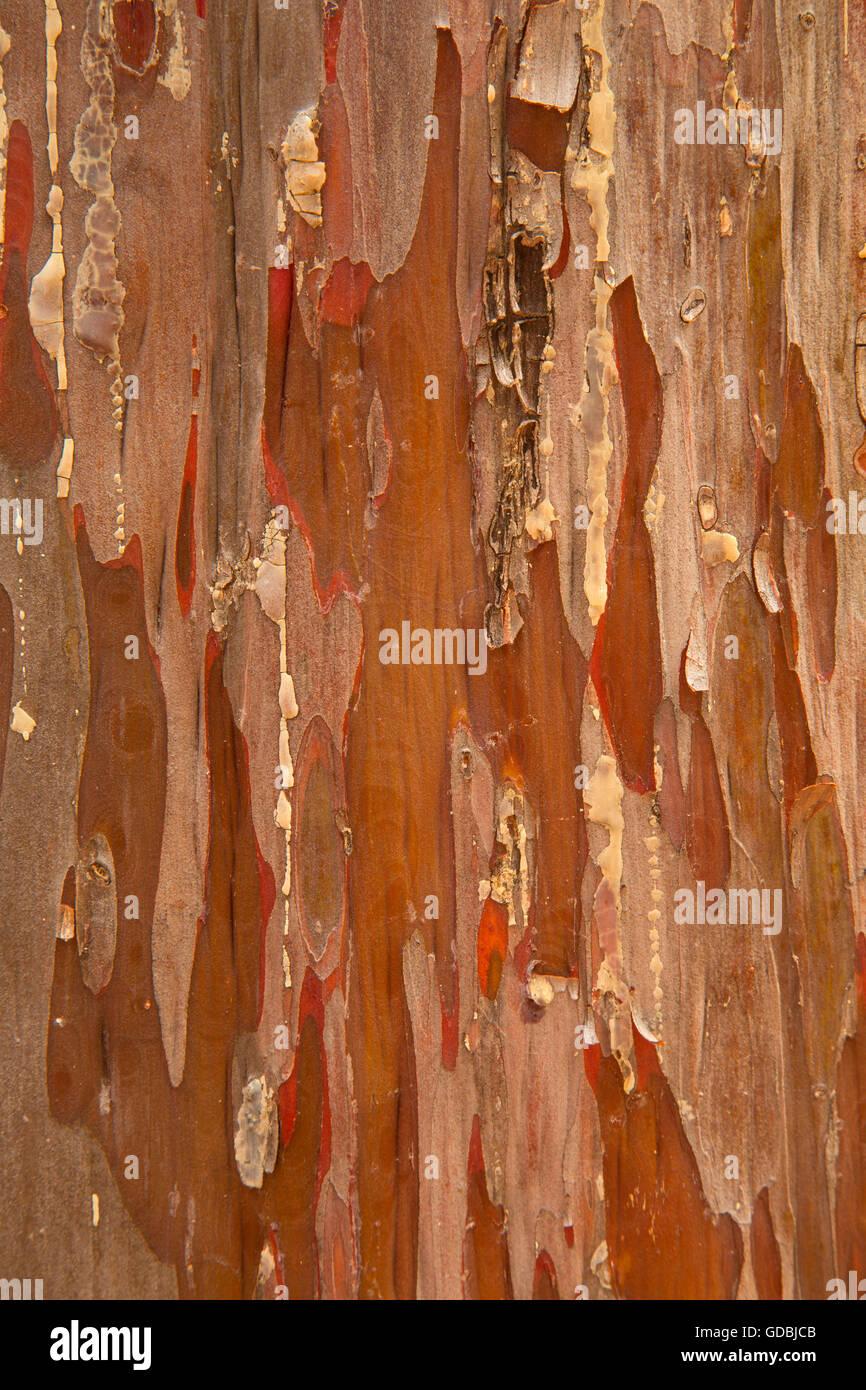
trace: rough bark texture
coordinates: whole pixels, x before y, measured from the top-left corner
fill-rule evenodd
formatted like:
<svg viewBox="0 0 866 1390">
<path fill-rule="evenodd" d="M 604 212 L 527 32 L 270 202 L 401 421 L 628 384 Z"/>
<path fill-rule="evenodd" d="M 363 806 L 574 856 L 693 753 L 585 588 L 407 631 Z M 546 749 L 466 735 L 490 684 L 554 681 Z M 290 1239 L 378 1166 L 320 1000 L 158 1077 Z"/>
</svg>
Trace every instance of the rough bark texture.
<svg viewBox="0 0 866 1390">
<path fill-rule="evenodd" d="M 0 1276 L 44 1279 L 45 1297 L 812 1299 L 866 1266 L 866 874 L 863 605 L 866 477 L 866 140 L 858 127 L 866 49 L 864 0 L 585 0 L 2 0 L 0 351 L 0 991 Z"/>
</svg>

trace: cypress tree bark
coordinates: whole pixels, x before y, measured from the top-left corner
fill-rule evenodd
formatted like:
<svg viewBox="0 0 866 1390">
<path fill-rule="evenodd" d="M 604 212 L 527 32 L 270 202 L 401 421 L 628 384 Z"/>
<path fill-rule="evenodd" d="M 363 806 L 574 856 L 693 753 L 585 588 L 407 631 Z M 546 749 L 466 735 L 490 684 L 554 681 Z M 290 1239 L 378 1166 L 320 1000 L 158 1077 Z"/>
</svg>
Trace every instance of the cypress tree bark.
<svg viewBox="0 0 866 1390">
<path fill-rule="evenodd" d="M 857 103 L 866 39 L 862 4 L 791 6 L 764 0 L 291 0 L 7 0 L 0 9 L 3 256 L 0 265 L 0 871 L 3 1167 L 0 1275 L 43 1278 L 46 1298 L 821 1299 L 866 1264 L 866 1177 L 862 693 L 866 435 L 866 258 Z"/>
</svg>

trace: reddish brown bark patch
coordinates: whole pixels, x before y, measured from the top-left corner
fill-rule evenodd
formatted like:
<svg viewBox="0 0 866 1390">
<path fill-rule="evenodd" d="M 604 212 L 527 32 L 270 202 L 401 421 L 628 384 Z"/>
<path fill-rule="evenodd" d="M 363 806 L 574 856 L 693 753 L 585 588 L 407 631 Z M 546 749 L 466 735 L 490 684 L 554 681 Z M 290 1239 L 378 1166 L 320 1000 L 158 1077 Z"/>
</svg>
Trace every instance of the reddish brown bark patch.
<svg viewBox="0 0 866 1390">
<path fill-rule="evenodd" d="M 302 986 L 298 1020 L 299 1040 L 292 1073 L 280 1089 L 281 1129 L 282 1149 L 271 1196 L 272 1207 L 278 1216 L 280 1247 L 283 1252 L 284 1276 L 291 1299 L 313 1299 L 320 1296 L 316 1227 L 316 1209 L 323 1178 L 329 1167 L 331 1126 L 328 1099 L 327 1068 L 323 1039 L 324 1013 L 321 981 L 308 969 Z"/>
<path fill-rule="evenodd" d="M 48 461 L 54 447 L 58 420 L 54 394 L 43 365 L 40 350 L 31 328 L 28 308 L 29 284 L 27 261 L 33 222 L 33 159 L 29 135 L 23 123 L 17 120 L 11 123 L 7 147 L 4 254 L 0 270 L 0 463 L 14 473 L 25 471 Z"/>
<path fill-rule="evenodd" d="M 513 149 L 518 150 L 543 171 L 558 172 L 562 169 L 568 140 L 569 124 L 569 115 L 554 108 L 524 101 L 509 95 L 507 99 L 506 115 L 508 144 Z"/>
<path fill-rule="evenodd" d="M 509 1300 L 513 1299 L 504 1209 L 491 1201 L 488 1192 L 483 1158 L 479 1116 L 473 1118 L 467 1169 L 468 1189 L 466 1234 L 464 1240 L 464 1277 L 466 1298 L 484 1301 Z"/>
<path fill-rule="evenodd" d="M 625 1095 L 620 1071 L 613 1057 L 600 1057 L 596 1091 L 602 1140 L 607 1239 L 614 1292 L 621 1299 L 734 1299 L 743 1258 L 742 1236 L 731 1216 L 714 1217 L 706 1204 L 695 1159 L 682 1128 L 678 1107 L 658 1066 L 654 1049 L 635 1032 L 635 1051 L 640 1071 L 633 1093 Z"/>
<path fill-rule="evenodd" d="M 268 271 L 268 322 L 263 422 L 266 439 L 272 456 L 276 458 L 279 452 L 284 389 L 294 290 L 294 268 L 270 267 Z"/>
<path fill-rule="evenodd" d="M 469 683 L 473 728 L 490 740 L 497 780 L 518 776 L 540 828 L 540 850 L 532 914 L 533 950 L 539 971 L 562 976 L 572 975 L 579 956 L 580 909 L 577 888 L 587 860 L 586 828 L 579 794 L 574 785 L 574 767 L 582 762 L 579 736 L 587 664 L 569 629 L 561 601 L 556 543 L 547 541 L 530 553 L 532 601 L 526 605 L 524 625 L 513 644 L 489 650 L 487 676 Z M 568 738 L 560 755 L 551 758 L 550 729 L 568 730 Z"/>
<path fill-rule="evenodd" d="M 344 257 L 335 263 L 321 293 L 319 308 L 320 320 L 349 327 L 358 322 L 364 307 L 369 290 L 375 282 L 367 262 L 353 263 Z"/>
<path fill-rule="evenodd" d="M 793 343 L 788 352 L 785 386 L 785 413 L 775 471 L 777 499 L 784 510 L 800 519 L 806 527 L 811 527 L 819 518 L 821 492 L 824 484 L 824 443 L 815 390 L 805 368 L 801 348 Z"/>
<path fill-rule="evenodd" d="M 191 608 L 196 572 L 196 555 L 194 521 L 194 508 L 198 446 L 198 417 L 194 414 L 191 419 L 184 471 L 181 487 L 175 542 L 175 574 L 178 603 L 183 616 L 188 617 Z"/>
<path fill-rule="evenodd" d="M 772 1222 L 768 1189 L 763 1187 L 756 1200 L 751 1221 L 751 1257 L 759 1298 L 763 1301 L 777 1301 L 782 1299 L 782 1276 L 781 1257 Z"/>
<path fill-rule="evenodd" d="M 708 888 L 723 889 L 730 870 L 730 846 L 727 814 L 712 739 L 703 718 L 699 716 L 692 721 L 689 778 L 686 795 L 685 846 L 695 879 L 704 882 Z"/>
<path fill-rule="evenodd" d="M 628 459 L 623 484 L 619 517 L 608 569 L 608 600 L 599 623 L 592 655 L 592 674 L 625 785 L 641 793 L 655 787 L 653 736 L 655 714 L 662 697 L 661 661 L 653 551 L 642 511 L 660 448 L 663 410 L 661 379 L 640 318 L 632 276 L 615 288 L 610 303 L 616 357 L 622 388 L 628 444 Z"/>
<path fill-rule="evenodd" d="M 542 1249 L 537 1256 L 533 1284 L 533 1300 L 546 1301 L 555 1301 L 560 1299 L 555 1266 L 551 1257 L 547 1251 Z"/>
<path fill-rule="evenodd" d="M 817 764 L 814 756 L 799 677 L 789 664 L 782 629 L 782 614 L 767 616 L 767 625 L 773 657 L 774 704 L 780 740 L 782 767 L 782 789 L 785 812 L 788 817 L 800 791 L 817 780 Z"/>
<path fill-rule="evenodd" d="M 112 18 L 116 49 L 123 66 L 141 76 L 156 58 L 156 16 L 152 0 L 115 0 L 112 11 Z"/>
</svg>

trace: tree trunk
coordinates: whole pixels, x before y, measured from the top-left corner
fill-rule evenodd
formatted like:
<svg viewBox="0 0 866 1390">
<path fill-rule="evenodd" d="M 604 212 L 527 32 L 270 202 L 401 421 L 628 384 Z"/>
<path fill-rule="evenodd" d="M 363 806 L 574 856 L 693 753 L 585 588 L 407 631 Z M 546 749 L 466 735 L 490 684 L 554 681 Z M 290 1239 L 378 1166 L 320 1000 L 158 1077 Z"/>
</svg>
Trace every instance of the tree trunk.
<svg viewBox="0 0 866 1390">
<path fill-rule="evenodd" d="M 3 258 L 0 268 L 0 749 L 3 1194 L 0 1275 L 43 1279 L 47 1298 L 821 1299 L 866 1264 L 866 1073 L 863 603 L 866 496 L 866 145 L 855 120 L 866 53 L 864 0 L 800 6 L 763 0 L 99 0 L 6 0 L 0 13 Z"/>
</svg>

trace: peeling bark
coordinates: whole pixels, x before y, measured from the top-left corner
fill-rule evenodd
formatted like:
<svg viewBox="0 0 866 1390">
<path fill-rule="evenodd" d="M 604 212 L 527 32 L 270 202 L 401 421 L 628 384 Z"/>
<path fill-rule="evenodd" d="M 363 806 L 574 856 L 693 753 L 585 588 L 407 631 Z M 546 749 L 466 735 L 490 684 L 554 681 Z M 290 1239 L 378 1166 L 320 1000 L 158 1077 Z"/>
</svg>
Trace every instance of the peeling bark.
<svg viewBox="0 0 866 1390">
<path fill-rule="evenodd" d="M 833 1280 L 866 1275 L 866 832 L 863 821 L 866 271 L 858 102 L 866 49 L 864 6 L 816 5 L 814 21 L 768 0 L 413 0 L 397 8 L 380 0 L 6 0 L 0 18 L 0 780 L 4 1151 L 0 1275 L 33 1257 L 50 1298 L 824 1300 Z"/>
</svg>

